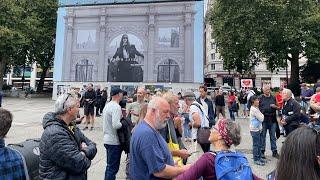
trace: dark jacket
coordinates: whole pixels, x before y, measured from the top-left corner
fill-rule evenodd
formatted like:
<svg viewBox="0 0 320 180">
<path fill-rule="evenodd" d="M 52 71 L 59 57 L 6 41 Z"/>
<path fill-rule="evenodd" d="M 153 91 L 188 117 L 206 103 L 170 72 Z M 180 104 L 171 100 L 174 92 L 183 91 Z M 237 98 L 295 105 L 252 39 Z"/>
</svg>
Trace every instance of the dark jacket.
<svg viewBox="0 0 320 180">
<path fill-rule="evenodd" d="M 94 107 L 95 104 L 97 99 L 96 100 L 97 96 L 96 93 L 93 89 L 91 91 L 87 90 L 89 91 L 86 91 L 83 98 L 85 99 L 83 100 L 89 99 L 89 101 L 84 101 L 84 107 Z"/>
<path fill-rule="evenodd" d="M 131 133 L 134 126 L 130 119 L 128 118 L 122 118 L 120 121 L 122 125 L 122 127 L 121 128 L 117 130 L 117 132 L 119 139 L 121 148 L 127 155 L 129 152 L 130 146 L 130 142 L 132 133 Z"/>
<path fill-rule="evenodd" d="M 40 151 L 39 174 L 41 179 L 48 179 L 63 180 L 67 179 L 70 180 L 72 179 L 83 180 L 87 179 L 86 173 L 91 164 L 91 160 L 95 157 L 97 151 L 95 142 L 94 143 L 84 136 L 82 132 L 73 123 L 68 127 L 63 120 L 59 119 L 54 113 L 47 113 L 44 117 L 42 125 L 43 125 L 44 131 L 41 138 L 39 147 Z M 87 143 L 87 147 L 81 150 L 81 142 Z M 85 155 L 82 153 L 84 151 Z"/>
<path fill-rule="evenodd" d="M 285 120 L 287 124 L 285 125 L 287 126 L 291 126 L 295 125 L 295 126 L 299 125 L 300 121 L 300 110 L 301 110 L 300 106 L 298 102 L 291 98 L 286 102 L 283 104 L 285 104 L 282 110 L 282 114 L 286 116 Z"/>
<path fill-rule="evenodd" d="M 218 106 L 225 106 L 225 100 L 223 95 L 217 95 L 215 99 L 215 105 Z"/>
<path fill-rule="evenodd" d="M 211 100 L 207 98 L 206 97 L 204 101 L 207 103 L 208 109 L 209 125 L 211 128 L 214 124 L 215 126 L 215 115 L 213 107 L 213 104 Z M 201 97 L 197 98 L 197 102 L 202 105 L 200 98 Z"/>
<path fill-rule="evenodd" d="M 143 57 L 145 56 L 138 51 L 137 50 L 135 46 L 136 45 L 131 45 L 129 46 L 125 46 L 117 48 L 117 50 L 114 56 L 112 57 L 115 58 L 119 57 L 120 59 L 124 59 L 123 50 L 123 49 L 127 49 L 126 50 L 129 56 L 129 59 L 135 59 L 136 55 L 139 56 Z"/>
<path fill-rule="evenodd" d="M 277 122 L 276 115 L 276 109 L 269 106 L 272 104 L 277 104 L 276 101 L 275 97 L 271 95 L 268 97 L 263 94 L 259 98 L 259 109 L 264 116 L 264 123 L 269 122 L 275 123 Z"/>
</svg>

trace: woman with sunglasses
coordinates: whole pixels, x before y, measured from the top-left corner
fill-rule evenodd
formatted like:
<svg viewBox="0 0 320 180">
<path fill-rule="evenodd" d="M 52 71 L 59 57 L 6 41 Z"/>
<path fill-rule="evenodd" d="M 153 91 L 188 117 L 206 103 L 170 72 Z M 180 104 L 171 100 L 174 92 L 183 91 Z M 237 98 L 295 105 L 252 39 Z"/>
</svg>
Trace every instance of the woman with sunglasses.
<svg viewBox="0 0 320 180">
<path fill-rule="evenodd" d="M 205 180 L 217 180 L 215 169 L 215 162 L 216 154 L 220 152 L 225 152 L 230 151 L 230 147 L 234 145 L 236 146 L 240 144 L 241 139 L 240 130 L 240 126 L 234 121 L 229 120 L 225 119 L 220 119 L 215 126 L 212 127 L 211 132 L 209 139 L 210 143 L 214 146 L 215 152 L 216 153 L 208 152 L 204 154 L 186 171 L 178 176 L 175 180 L 196 180 L 201 177 Z M 252 179 L 259 180 L 261 179 L 253 175 Z"/>
<path fill-rule="evenodd" d="M 320 180 L 320 126 L 311 127 L 302 127 L 295 130 L 287 136 L 286 140 L 282 147 L 280 156 L 275 173 L 270 174 L 267 178 L 269 180 L 273 180 L 275 175 L 275 180 L 303 180 L 301 179 L 310 180 Z"/>
</svg>

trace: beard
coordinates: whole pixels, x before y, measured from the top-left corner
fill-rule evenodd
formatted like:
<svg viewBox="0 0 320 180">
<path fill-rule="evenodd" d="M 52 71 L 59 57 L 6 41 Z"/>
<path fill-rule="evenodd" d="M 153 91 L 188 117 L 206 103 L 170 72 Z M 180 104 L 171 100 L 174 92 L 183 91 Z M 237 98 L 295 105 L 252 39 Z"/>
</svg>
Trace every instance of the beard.
<svg viewBox="0 0 320 180">
<path fill-rule="evenodd" d="M 167 119 L 163 121 L 161 121 L 159 112 L 157 112 L 156 115 L 156 124 L 155 128 L 158 130 L 165 128 L 167 124 L 168 119 Z"/>
</svg>

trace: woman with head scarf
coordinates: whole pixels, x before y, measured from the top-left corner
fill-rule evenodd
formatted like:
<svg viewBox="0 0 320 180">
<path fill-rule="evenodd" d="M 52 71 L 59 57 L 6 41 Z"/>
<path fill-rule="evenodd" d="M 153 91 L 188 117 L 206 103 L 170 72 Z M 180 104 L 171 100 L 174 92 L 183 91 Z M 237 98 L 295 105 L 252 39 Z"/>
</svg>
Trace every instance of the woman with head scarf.
<svg viewBox="0 0 320 180">
<path fill-rule="evenodd" d="M 212 127 L 211 132 L 209 139 L 210 143 L 214 146 L 215 152 L 216 153 L 208 152 L 204 154 L 186 171 L 178 176 L 175 180 L 196 180 L 201 177 L 205 180 L 217 180 L 215 169 L 215 163 L 216 155 L 221 152 L 226 152 L 231 151 L 230 148 L 233 144 L 236 146 L 240 144 L 241 138 L 240 132 L 240 128 L 239 124 L 234 121 L 225 119 L 220 119 L 215 126 Z M 259 180 L 259 178 L 253 175 L 253 179 Z"/>
</svg>

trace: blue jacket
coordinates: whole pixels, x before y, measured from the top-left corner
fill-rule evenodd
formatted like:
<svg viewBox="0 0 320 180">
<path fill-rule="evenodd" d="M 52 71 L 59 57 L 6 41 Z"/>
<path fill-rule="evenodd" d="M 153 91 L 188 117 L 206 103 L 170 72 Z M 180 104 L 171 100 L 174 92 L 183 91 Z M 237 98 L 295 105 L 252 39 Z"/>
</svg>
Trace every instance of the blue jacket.
<svg viewBox="0 0 320 180">
<path fill-rule="evenodd" d="M 12 149 L 5 147 L 5 143 L 4 139 L 0 139 L 0 179 L 17 179 L 22 180 L 26 179 L 26 177 L 23 160 L 19 153 Z"/>
<path fill-rule="evenodd" d="M 213 103 L 210 99 L 206 98 L 205 99 L 204 101 L 207 103 L 208 109 L 209 125 L 211 128 L 214 124 L 215 126 L 215 113 L 213 107 Z M 197 98 L 197 102 L 202 105 L 200 98 L 201 97 Z"/>
</svg>

